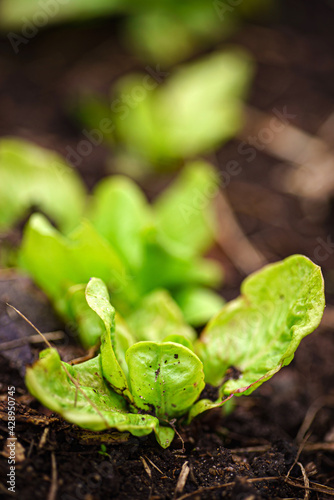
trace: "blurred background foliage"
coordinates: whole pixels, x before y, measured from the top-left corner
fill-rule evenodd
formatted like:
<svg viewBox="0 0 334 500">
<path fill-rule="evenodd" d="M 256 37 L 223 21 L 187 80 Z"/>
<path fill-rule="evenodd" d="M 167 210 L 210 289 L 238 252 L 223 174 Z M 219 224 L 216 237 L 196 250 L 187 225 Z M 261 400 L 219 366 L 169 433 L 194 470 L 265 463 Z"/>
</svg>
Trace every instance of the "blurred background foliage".
<svg viewBox="0 0 334 500">
<path fill-rule="evenodd" d="M 3 30 L 20 29 L 25 23 L 35 25 L 39 15 L 44 11 L 48 17 L 47 24 L 56 24 L 66 22 L 79 22 L 87 19 L 111 16 L 123 16 L 121 22 L 121 37 L 126 45 L 146 62 L 158 61 L 165 66 L 176 63 L 193 54 L 230 35 L 240 23 L 242 17 L 264 18 L 273 13 L 275 0 L 249 0 L 245 1 L 217 0 L 210 2 L 203 0 L 188 0 L 182 3 L 175 0 L 161 0 L 157 2 L 150 0 L 134 2 L 126 0 L 66 0 L 44 1 L 44 8 L 41 0 L 2 0 L 0 7 L 0 25 Z"/>
<path fill-rule="evenodd" d="M 14 263 L 9 251 L 20 242 L 22 228 L 32 212 L 40 211 L 47 215 L 58 229 L 66 233 L 73 228 L 87 196 L 82 190 L 90 192 L 99 180 L 109 174 L 120 173 L 136 178 L 149 200 L 155 199 L 189 160 L 203 159 L 215 166 L 224 185 L 225 205 L 219 209 L 228 211 L 227 199 L 235 213 L 234 219 L 228 218 L 222 233 L 209 252 L 219 255 L 228 271 L 226 277 L 234 286 L 240 278 L 266 261 L 280 258 L 299 251 L 312 255 L 317 244 L 317 226 L 324 224 L 324 237 L 328 234 L 332 211 L 331 202 L 334 182 L 329 182 L 330 167 L 304 171 L 285 146 L 291 139 L 292 128 L 287 129 L 283 141 L 245 147 L 272 115 L 274 108 L 280 113 L 285 107 L 293 116 L 293 127 L 306 134 L 299 150 L 320 134 L 326 144 L 331 142 L 330 119 L 333 107 L 333 64 L 329 49 L 332 45 L 332 4 L 326 0 L 320 2 L 245 0 L 197 0 L 182 2 L 167 0 L 156 2 L 49 0 L 0 0 L 0 137 L 13 136 L 47 148 L 38 152 L 25 143 L 2 142 L 0 152 L 1 257 L 5 263 Z M 60 202 L 59 181 L 64 172 L 69 179 L 73 171 L 78 171 L 85 187 L 73 180 L 74 205 L 66 194 L 67 211 Z M 247 246 L 239 257 L 232 235 L 243 233 L 258 250 L 259 259 Z M 299 230 L 303 220 L 308 229 Z M 323 190 L 315 192 L 321 181 Z"/>
</svg>

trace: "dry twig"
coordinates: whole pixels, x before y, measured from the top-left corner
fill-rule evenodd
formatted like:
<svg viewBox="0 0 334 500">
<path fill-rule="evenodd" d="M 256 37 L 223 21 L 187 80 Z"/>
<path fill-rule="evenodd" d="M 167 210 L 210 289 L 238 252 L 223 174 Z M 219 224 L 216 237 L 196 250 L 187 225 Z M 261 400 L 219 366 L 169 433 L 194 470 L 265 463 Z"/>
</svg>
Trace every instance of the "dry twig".
<svg viewBox="0 0 334 500">
<path fill-rule="evenodd" d="M 257 249 L 251 243 L 244 233 L 235 216 L 231 207 L 224 194 L 220 191 L 216 199 L 216 205 L 218 217 L 221 229 L 216 235 L 216 241 L 233 263 L 238 270 L 247 275 L 264 266 L 268 262 L 263 254 Z"/>
<path fill-rule="evenodd" d="M 51 457 L 52 470 L 51 479 L 51 485 L 47 499 L 48 500 L 56 500 L 57 493 L 58 487 L 58 478 L 56 460 L 54 452 L 52 452 Z"/>
<path fill-rule="evenodd" d="M 309 480 L 307 476 L 306 472 L 303 466 L 300 462 L 297 462 L 302 472 L 302 476 L 303 475 L 305 489 L 304 500 L 309 500 L 310 494 L 309 484 Z"/>
<path fill-rule="evenodd" d="M 325 406 L 334 406 L 334 396 L 322 396 L 313 402 L 309 408 L 306 414 L 302 424 L 297 434 L 296 439 L 297 442 L 300 443 L 309 429 L 313 422 L 318 412 Z"/>
<path fill-rule="evenodd" d="M 190 469 L 188 465 L 188 461 L 187 461 L 183 463 L 179 477 L 177 483 L 174 493 L 174 499 L 180 492 L 181 494 L 185 486 L 190 470 Z"/>
<path fill-rule="evenodd" d="M 140 459 L 146 472 L 150 479 L 152 479 L 152 474 L 150 469 L 147 463 L 143 457 L 141 456 L 140 455 Z"/>
</svg>

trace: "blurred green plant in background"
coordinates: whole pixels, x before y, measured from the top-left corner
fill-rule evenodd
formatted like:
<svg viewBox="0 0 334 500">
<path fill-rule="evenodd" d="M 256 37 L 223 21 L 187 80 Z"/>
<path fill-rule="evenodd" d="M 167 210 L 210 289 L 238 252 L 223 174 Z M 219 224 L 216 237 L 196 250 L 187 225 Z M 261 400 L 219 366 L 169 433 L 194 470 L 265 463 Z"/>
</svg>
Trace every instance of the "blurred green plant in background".
<svg viewBox="0 0 334 500">
<path fill-rule="evenodd" d="M 145 75 L 127 75 L 118 82 L 112 90 L 112 99 L 110 103 L 96 96 L 82 97 L 76 112 L 78 118 L 92 130 L 99 130 L 102 120 L 108 118 L 112 124 L 109 133 L 104 138 L 111 144 L 115 156 L 113 162 L 119 170 L 138 176 L 153 168 L 159 171 L 167 170 L 181 165 L 184 160 L 210 152 L 235 135 L 242 125 L 242 101 L 250 83 L 252 72 L 252 62 L 245 52 L 234 49 L 229 51 L 213 53 L 193 63 L 189 63 L 179 67 L 160 85 L 156 82 L 145 83 Z"/>
<path fill-rule="evenodd" d="M 158 62 L 165 66 L 178 62 L 215 44 L 233 33 L 239 24 L 242 17 L 254 17 L 263 19 L 271 15 L 275 7 L 275 0 L 215 0 L 211 3 L 204 0 L 188 0 L 182 3 L 175 0 L 161 0 L 157 2 L 149 0 L 142 0 L 135 2 L 127 0 L 2 0 L 0 7 L 0 27 L 3 31 L 27 29 L 27 39 L 34 29 L 57 23 L 72 21 L 80 21 L 109 16 L 116 16 L 121 19 L 121 36 L 131 51 L 137 53 L 145 62 Z M 24 32 L 19 33 L 24 36 Z"/>
</svg>

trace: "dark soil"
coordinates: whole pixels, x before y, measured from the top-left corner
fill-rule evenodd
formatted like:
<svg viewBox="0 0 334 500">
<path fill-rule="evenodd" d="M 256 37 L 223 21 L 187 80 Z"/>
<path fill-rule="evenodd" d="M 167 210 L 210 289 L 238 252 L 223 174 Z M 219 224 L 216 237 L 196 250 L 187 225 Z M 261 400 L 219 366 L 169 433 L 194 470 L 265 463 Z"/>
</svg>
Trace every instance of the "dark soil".
<svg viewBox="0 0 334 500">
<path fill-rule="evenodd" d="M 65 500 L 132 499 L 170 499 L 174 498 L 250 500 L 284 498 L 326 499 L 334 495 L 334 478 L 334 315 L 334 250 L 330 246 L 325 259 L 317 260 L 317 248 L 322 241 L 334 241 L 334 186 L 328 185 L 328 196 L 312 204 L 281 189 L 279 181 L 291 167 L 274 156 L 269 148 L 257 152 L 256 160 L 250 163 L 238 153 L 239 140 L 233 140 L 216 153 L 218 166 L 223 172 L 228 159 L 238 159 L 242 168 L 241 173 L 228 184 L 225 191 L 237 219 L 252 244 L 261 251 L 268 261 L 274 261 L 295 253 L 303 253 L 322 266 L 325 277 L 328 309 L 322 327 L 302 342 L 293 362 L 250 396 L 237 399 L 233 412 L 222 415 L 220 411 L 214 411 L 197 420 L 188 428 L 179 427 L 180 435 L 167 450 L 160 449 L 153 436 L 138 438 L 113 432 L 99 434 L 86 432 L 64 422 L 44 408 L 27 393 L 22 376 L 25 364 L 35 359 L 41 346 L 28 347 L 23 338 L 36 332 L 3 303 L 10 302 L 23 312 L 42 332 L 64 330 L 64 326 L 54 314 L 45 298 L 26 278 L 7 271 L 0 273 L 0 330 L 1 342 L 17 339 L 21 346 L 3 351 L 0 357 L 0 451 L 0 498 Z M 81 139 L 81 129 L 69 116 L 70 101 L 80 92 L 90 90 L 106 94 L 113 81 L 129 69 L 141 67 L 138 62 L 124 50 L 117 38 L 117 21 L 54 28 L 41 33 L 15 56 L 6 38 L 0 39 L 0 135 L 16 135 L 66 154 L 66 145 L 74 147 Z M 295 116 L 293 125 L 315 136 L 334 111 L 334 11 L 328 2 L 287 1 L 282 1 L 280 20 L 264 25 L 246 24 L 233 40 L 252 52 L 257 63 L 257 70 L 248 105 L 270 114 L 274 108 L 281 109 L 285 106 Z M 6 406 L 8 385 L 16 387 L 16 435 L 24 453 L 16 471 L 16 495 L 9 495 L 6 486 L 8 467 L 6 455 L 7 423 Z M 107 149 L 100 145 L 78 167 L 88 186 L 92 187 L 106 172 Z M 223 294 L 229 300 L 236 296 L 243 276 L 225 252 L 217 248 L 215 252 L 227 270 Z M 69 360 L 85 354 L 75 343 L 75 332 L 66 329 L 63 338 L 56 343 L 64 360 Z M 160 185 L 148 178 L 144 187 L 150 196 L 159 189 Z M 331 145 L 333 141 L 333 129 L 326 127 L 325 140 Z M 309 494 L 303 487 L 310 481 Z"/>
</svg>

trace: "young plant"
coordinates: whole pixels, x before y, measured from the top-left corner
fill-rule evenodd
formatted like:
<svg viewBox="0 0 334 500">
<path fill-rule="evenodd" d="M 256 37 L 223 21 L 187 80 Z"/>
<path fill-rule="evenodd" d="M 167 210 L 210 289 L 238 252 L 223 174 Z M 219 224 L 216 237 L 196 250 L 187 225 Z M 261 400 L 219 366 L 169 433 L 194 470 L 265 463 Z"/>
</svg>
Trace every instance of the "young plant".
<svg viewBox="0 0 334 500">
<path fill-rule="evenodd" d="M 113 90 L 113 98 L 111 104 L 96 97 L 84 97 L 79 104 L 77 112 L 79 119 L 92 129 L 98 129 L 103 118 L 109 117 L 112 123 L 112 131 L 106 138 L 113 146 L 113 153 L 118 153 L 115 162 L 121 172 L 125 169 L 132 175 L 141 175 L 149 169 L 166 170 L 177 167 L 187 158 L 192 158 L 213 150 L 235 135 L 242 124 L 242 102 L 247 91 L 252 73 L 252 64 L 248 55 L 239 49 L 210 54 L 197 61 L 185 64 L 179 67 L 164 81 L 158 76 L 158 82 L 148 74 L 135 74 L 127 75 L 119 81 Z M 136 98 L 138 88 L 140 92 L 140 98 Z"/>
<path fill-rule="evenodd" d="M 20 264 L 52 300 L 58 312 L 68 321 L 74 322 L 78 327 L 81 340 L 85 346 L 94 345 L 100 337 L 103 326 L 87 305 L 84 293 L 85 285 L 91 276 L 96 276 L 105 282 L 112 296 L 112 301 L 117 310 L 128 319 L 138 308 L 143 298 L 155 290 L 166 289 L 180 305 L 186 320 L 195 326 L 203 324 L 224 305 L 221 297 L 208 287 L 218 287 L 222 281 L 222 270 L 218 262 L 201 257 L 213 243 L 216 223 L 213 200 L 218 190 L 218 178 L 214 169 L 207 163 L 195 162 L 185 167 L 176 180 L 150 205 L 136 184 L 127 178 L 118 176 L 103 179 L 94 190 L 85 218 L 76 229 L 66 236 L 62 234 L 42 215 L 36 214 L 31 217 L 25 229 L 20 255 Z"/>
<path fill-rule="evenodd" d="M 107 289 L 101 280 L 92 278 L 86 288 L 86 301 L 104 324 L 100 353 L 97 357 L 79 365 L 71 366 L 62 362 L 56 350 L 51 348 L 42 352 L 39 361 L 27 369 L 26 382 L 31 393 L 50 409 L 57 412 L 70 422 L 91 430 L 114 428 L 140 437 L 154 431 L 160 445 L 165 448 L 170 445 L 175 433 L 175 421 L 182 418 L 189 422 L 203 411 L 221 406 L 234 395 L 249 394 L 271 377 L 282 367 L 290 363 L 301 340 L 318 326 L 324 310 L 324 287 L 321 269 L 304 256 L 297 255 L 268 266 L 247 278 L 241 286 L 241 296 L 226 305 L 208 324 L 199 339 L 193 345 L 185 324 L 175 322 L 175 314 L 168 315 L 168 306 L 163 314 L 148 301 L 146 315 L 149 340 L 145 339 L 145 313 L 141 318 L 141 341 L 136 342 L 136 328 L 131 331 L 124 321 L 116 315 L 110 303 Z M 200 398 L 206 382 L 219 388 L 219 398 L 215 401 Z M 228 377 L 230 367 L 236 375 L 232 378 Z"/>
</svg>

